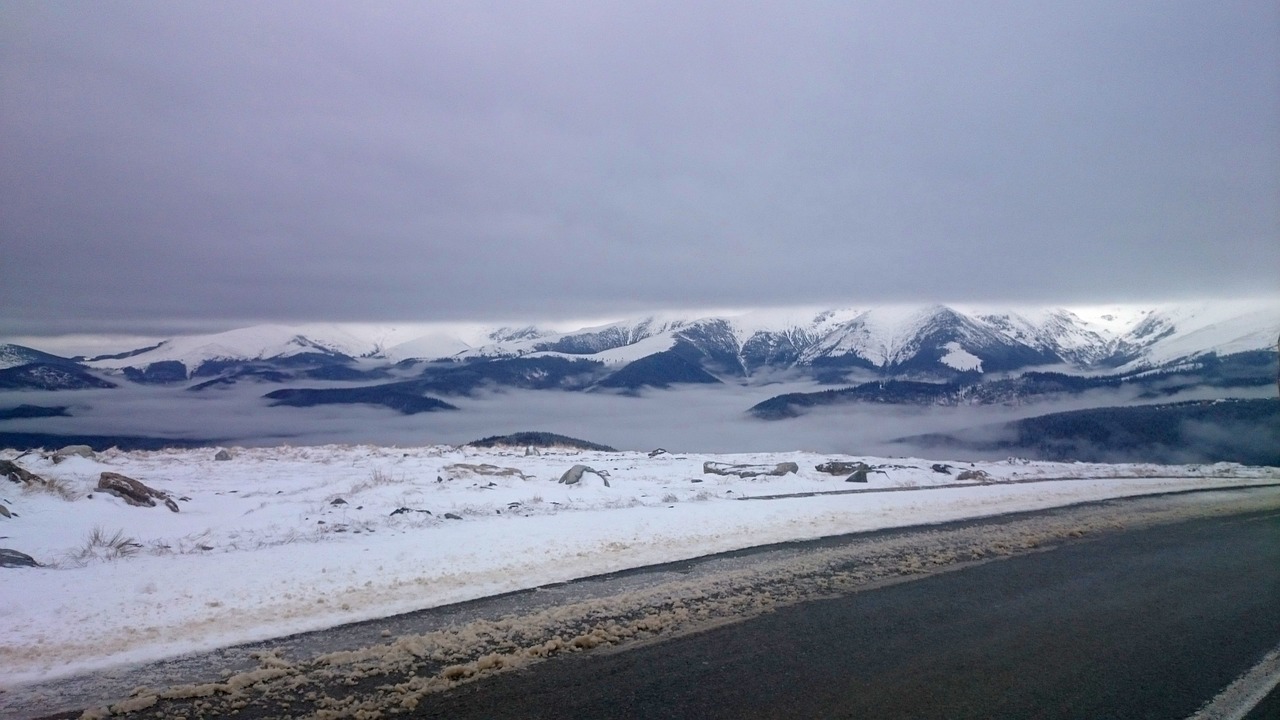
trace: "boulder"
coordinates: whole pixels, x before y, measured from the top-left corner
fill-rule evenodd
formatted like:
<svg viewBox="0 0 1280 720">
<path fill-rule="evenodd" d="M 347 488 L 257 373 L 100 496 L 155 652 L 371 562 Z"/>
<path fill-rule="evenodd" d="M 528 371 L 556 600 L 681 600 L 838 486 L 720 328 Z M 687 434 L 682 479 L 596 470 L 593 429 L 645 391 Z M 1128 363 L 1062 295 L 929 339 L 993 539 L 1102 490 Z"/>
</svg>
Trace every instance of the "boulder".
<svg viewBox="0 0 1280 720">
<path fill-rule="evenodd" d="M 99 479 L 96 489 L 123 499 L 127 504 L 143 507 L 154 507 L 157 499 L 163 502 L 167 508 L 174 512 L 179 512 L 179 508 L 176 502 L 166 493 L 150 487 L 139 481 L 114 472 L 102 472 Z"/>
<path fill-rule="evenodd" d="M 41 564 L 28 555 L 12 549 L 0 548 L 0 567 L 8 568 L 31 567 L 41 567 Z"/>
<path fill-rule="evenodd" d="M 93 460 L 96 456 L 92 448 L 86 445 L 68 445 L 54 452 L 50 457 L 55 464 L 61 462 L 70 457 L 81 457 Z"/>
<path fill-rule="evenodd" d="M 957 477 L 958 480 L 964 481 L 968 480 L 987 481 L 991 478 L 985 470 L 976 469 L 962 471 Z"/>
<path fill-rule="evenodd" d="M 861 470 L 865 471 L 870 469 L 866 463 L 859 461 L 829 461 L 815 466 L 815 470 L 819 472 L 834 475 L 847 475 Z"/>
<path fill-rule="evenodd" d="M 785 462 L 771 465 L 732 464 L 708 461 L 703 464 L 703 474 L 713 474 L 746 478 L 761 476 L 781 476 L 792 473 L 798 473 L 799 467 L 795 462 Z"/>
<path fill-rule="evenodd" d="M 229 451 L 224 448 L 219 450 L 215 455 L 213 459 L 216 461 L 228 461 L 233 459 L 232 455 Z"/>
<path fill-rule="evenodd" d="M 946 474 L 951 475 L 951 466 L 944 464 L 936 463 L 930 466 L 932 470 L 937 473 Z"/>
<path fill-rule="evenodd" d="M 606 471 L 598 471 L 593 469 L 588 466 L 580 464 L 575 464 L 561 476 L 557 483 L 571 485 L 578 484 L 582 479 L 585 473 L 591 473 L 596 475 L 601 478 L 605 487 L 611 487 L 608 479 L 609 473 Z"/>
<path fill-rule="evenodd" d="M 47 484 L 46 480 L 40 476 L 30 472 L 13 462 L 8 460 L 0 460 L 0 476 L 6 477 L 12 482 L 25 486 L 38 485 L 42 486 Z"/>
</svg>

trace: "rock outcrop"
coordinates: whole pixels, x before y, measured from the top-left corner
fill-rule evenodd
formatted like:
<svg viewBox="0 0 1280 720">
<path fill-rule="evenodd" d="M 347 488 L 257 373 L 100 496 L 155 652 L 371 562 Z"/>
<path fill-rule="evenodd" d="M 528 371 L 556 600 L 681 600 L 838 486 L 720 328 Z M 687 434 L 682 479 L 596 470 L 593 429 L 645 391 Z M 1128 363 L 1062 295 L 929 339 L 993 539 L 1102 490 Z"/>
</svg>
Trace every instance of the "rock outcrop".
<svg viewBox="0 0 1280 720">
<path fill-rule="evenodd" d="M 114 472 L 102 472 L 99 479 L 96 489 L 123 499 L 127 504 L 143 507 L 154 507 L 157 499 L 163 502 L 165 506 L 173 512 L 180 512 L 177 504 L 167 493 L 154 489 L 139 481 Z"/>
<path fill-rule="evenodd" d="M 12 482 L 26 486 L 47 486 L 49 482 L 42 477 L 26 470 L 12 461 L 6 460 L 0 460 L 0 476 L 6 477 Z"/>
<path fill-rule="evenodd" d="M 4 548 L 0 548 L 0 567 L 7 568 L 34 567 L 41 567 L 40 563 L 30 556 L 15 550 Z"/>
<path fill-rule="evenodd" d="M 713 474 L 746 478 L 761 476 L 782 476 L 793 473 L 798 473 L 799 467 L 795 462 L 784 462 L 773 465 L 732 464 L 708 461 L 703 464 L 703 474 Z"/>
</svg>

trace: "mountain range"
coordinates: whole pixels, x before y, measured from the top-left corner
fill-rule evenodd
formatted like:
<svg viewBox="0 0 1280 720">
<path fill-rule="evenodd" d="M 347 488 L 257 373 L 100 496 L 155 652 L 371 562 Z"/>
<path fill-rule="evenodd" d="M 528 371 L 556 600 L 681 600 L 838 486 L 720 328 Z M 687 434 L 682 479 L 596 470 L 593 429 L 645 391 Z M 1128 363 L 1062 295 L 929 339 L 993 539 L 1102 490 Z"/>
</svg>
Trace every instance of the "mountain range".
<svg viewBox="0 0 1280 720">
<path fill-rule="evenodd" d="M 216 334 L 178 337 L 113 355 L 65 358 L 18 345 L 0 345 L 0 388 L 53 390 L 109 387 L 122 383 L 179 385 L 196 392 L 242 383 L 289 384 L 264 396 L 279 404 L 382 403 L 407 413 L 450 408 L 449 403 L 415 401 L 433 395 L 464 395 L 486 386 L 632 393 L 687 384 L 767 384 L 781 379 L 813 381 L 830 389 L 772 399 L 758 417 L 784 417 L 827 402 L 900 402 L 938 404 L 1005 402 L 1030 395 L 1079 391 L 1122 383 L 1233 386 L 1274 382 L 1280 301 L 1271 299 L 1118 307 L 1001 309 L 936 305 L 770 311 L 703 317 L 653 316 L 565 332 L 535 326 L 474 330 L 467 336 L 442 332 L 406 339 L 385 328 L 262 325 Z"/>
</svg>

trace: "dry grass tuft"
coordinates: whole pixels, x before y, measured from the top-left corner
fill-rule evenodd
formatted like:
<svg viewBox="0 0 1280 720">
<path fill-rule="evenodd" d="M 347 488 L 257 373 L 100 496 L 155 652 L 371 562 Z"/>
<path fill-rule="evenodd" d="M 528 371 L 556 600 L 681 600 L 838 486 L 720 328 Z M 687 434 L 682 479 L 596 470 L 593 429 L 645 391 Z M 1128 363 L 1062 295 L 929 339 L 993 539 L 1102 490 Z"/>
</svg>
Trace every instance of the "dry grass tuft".
<svg viewBox="0 0 1280 720">
<path fill-rule="evenodd" d="M 81 564 L 93 561 L 111 561 L 135 555 L 140 551 L 143 545 L 134 538 L 123 534 L 123 530 L 117 530 L 110 534 L 99 526 L 95 526 L 81 548 L 70 555 L 70 559 Z"/>
<path fill-rule="evenodd" d="M 353 485 L 348 492 L 349 495 L 354 495 L 369 489 L 396 484 L 404 481 L 395 477 L 389 472 L 380 467 L 376 467 L 371 472 L 369 478 Z"/>
<path fill-rule="evenodd" d="M 66 501 L 74 501 L 81 495 L 66 482 L 59 479 L 50 479 L 46 478 L 45 482 L 29 484 L 23 487 L 23 491 L 27 493 L 44 493 L 56 496 Z"/>
</svg>

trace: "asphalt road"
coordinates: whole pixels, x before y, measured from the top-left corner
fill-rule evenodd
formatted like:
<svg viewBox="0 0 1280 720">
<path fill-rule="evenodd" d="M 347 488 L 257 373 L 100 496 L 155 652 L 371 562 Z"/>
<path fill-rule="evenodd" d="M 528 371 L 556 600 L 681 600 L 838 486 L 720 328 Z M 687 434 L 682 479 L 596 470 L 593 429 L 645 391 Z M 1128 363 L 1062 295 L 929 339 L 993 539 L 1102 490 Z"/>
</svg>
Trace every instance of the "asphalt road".
<svg viewBox="0 0 1280 720">
<path fill-rule="evenodd" d="M 1273 511 L 1191 521 L 1120 533 L 836 598 L 806 602 L 759 617 L 687 636 L 611 652 L 572 655 L 481 680 L 429 698 L 412 716 L 422 718 L 1056 718 L 1187 718 L 1280 643 L 1280 514 Z M 1249 717 L 1275 709 L 1276 693 Z"/>
</svg>

